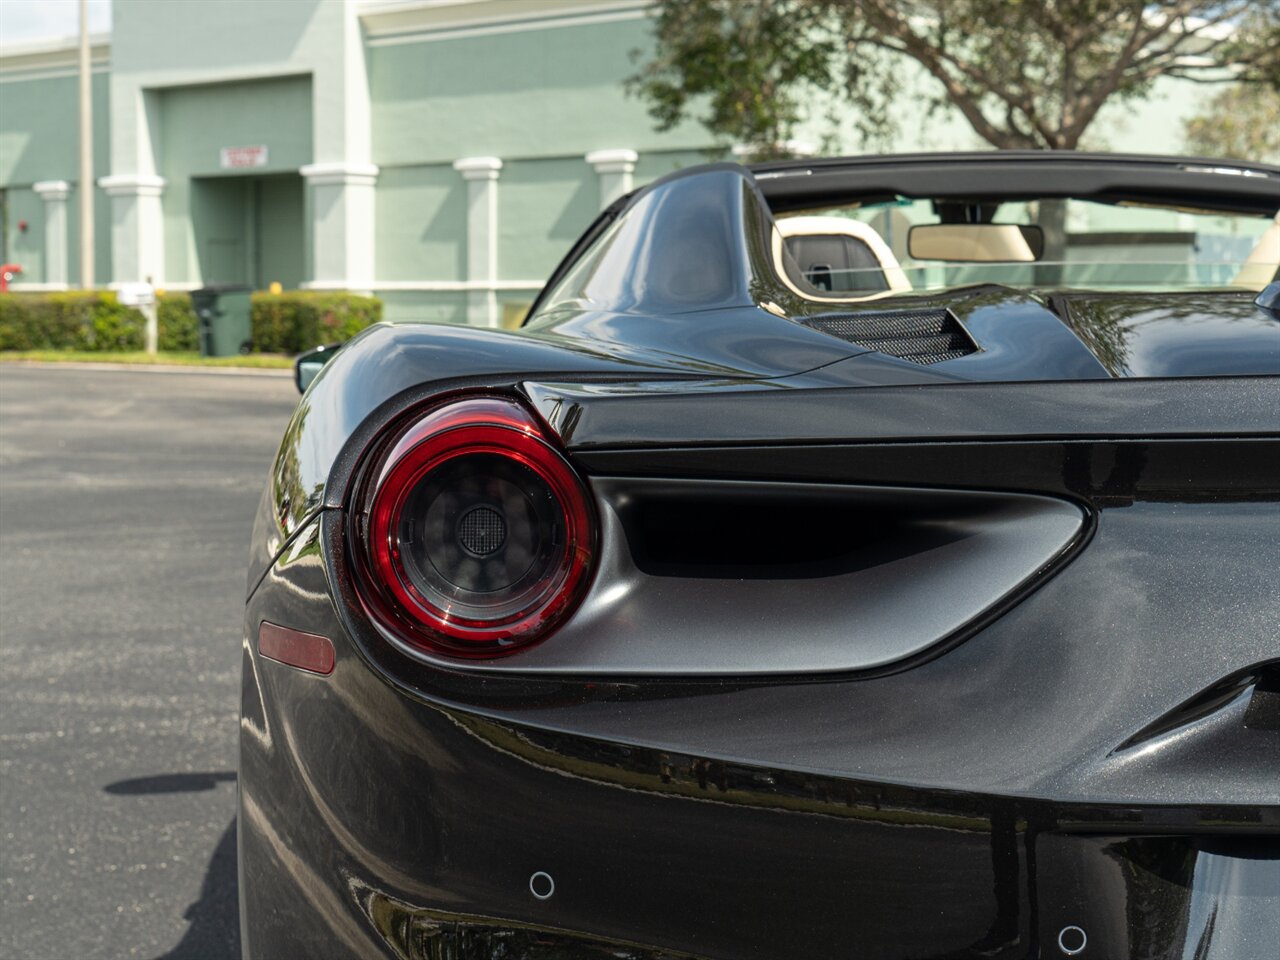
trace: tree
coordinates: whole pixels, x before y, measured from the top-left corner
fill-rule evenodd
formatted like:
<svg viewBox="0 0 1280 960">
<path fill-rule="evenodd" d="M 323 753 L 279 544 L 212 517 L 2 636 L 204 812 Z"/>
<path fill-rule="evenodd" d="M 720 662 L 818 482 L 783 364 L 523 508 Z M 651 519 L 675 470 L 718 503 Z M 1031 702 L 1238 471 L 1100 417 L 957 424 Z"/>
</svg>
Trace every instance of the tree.
<svg viewBox="0 0 1280 960">
<path fill-rule="evenodd" d="M 1075 149 L 1104 104 L 1144 97 L 1158 77 L 1178 77 L 1209 83 L 1234 82 L 1280 84 L 1280 0 L 857 0 L 659 0 L 654 19 L 656 51 L 628 81 L 630 91 L 645 99 L 660 129 L 668 129 L 693 114 L 719 139 L 756 145 L 766 154 L 787 140 L 820 93 L 833 94 L 851 105 L 863 137 L 892 128 L 891 106 L 900 89 L 903 61 L 913 61 L 934 81 L 929 108 L 954 107 L 984 141 L 998 148 Z"/>
<path fill-rule="evenodd" d="M 1188 153 L 1200 155 L 1280 163 L 1280 90 L 1263 84 L 1235 84 L 1222 90 L 1209 101 L 1205 112 L 1190 119 L 1184 126 Z"/>
</svg>

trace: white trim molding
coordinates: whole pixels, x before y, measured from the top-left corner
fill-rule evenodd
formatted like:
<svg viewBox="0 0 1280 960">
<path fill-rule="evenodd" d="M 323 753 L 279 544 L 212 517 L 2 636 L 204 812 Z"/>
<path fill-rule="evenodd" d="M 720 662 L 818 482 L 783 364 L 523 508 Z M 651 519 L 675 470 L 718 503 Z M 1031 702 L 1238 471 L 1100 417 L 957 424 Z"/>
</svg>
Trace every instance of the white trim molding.
<svg viewBox="0 0 1280 960">
<path fill-rule="evenodd" d="M 600 209 L 606 208 L 620 197 L 630 192 L 633 187 L 633 175 L 638 158 L 638 154 L 635 150 L 627 148 L 612 148 L 592 151 L 585 156 L 586 162 L 592 166 L 599 180 Z"/>
<path fill-rule="evenodd" d="M 370 45 L 374 47 L 590 24 L 642 19 L 648 12 L 652 0 L 497 0 L 376 0 L 361 5 L 358 12 Z"/>
<path fill-rule="evenodd" d="M 111 198 L 112 213 L 111 242 L 113 283 L 145 282 L 157 286 L 164 286 L 164 222 L 161 198 L 167 180 L 154 174 L 129 173 L 111 175 L 100 178 L 97 183 Z"/>
<path fill-rule="evenodd" d="M 145 197 L 159 197 L 168 183 L 163 177 L 147 174 L 114 174 L 99 178 L 98 184 L 110 197 L 124 197 L 128 196 Z"/>
<path fill-rule="evenodd" d="M 64 292 L 70 289 L 68 283 L 60 282 L 16 281 L 11 281 L 8 288 L 14 292 Z"/>
<path fill-rule="evenodd" d="M 370 163 L 345 161 L 314 163 L 299 168 L 311 194 L 311 211 L 312 275 L 307 289 L 349 289 L 362 291 L 371 289 L 374 268 L 375 224 L 375 184 L 380 168 Z"/>
<path fill-rule="evenodd" d="M 360 284 L 353 281 L 338 279 L 329 279 L 327 280 L 306 280 L 299 283 L 299 289 L 307 291 L 337 291 L 344 292 L 349 291 L 360 292 L 366 290 L 376 289 L 376 285 Z"/>
<path fill-rule="evenodd" d="M 592 151 L 586 155 L 585 161 L 592 166 L 598 174 L 615 173 L 633 174 L 638 158 L 638 154 L 635 150 L 624 148 L 615 148 Z"/>
<path fill-rule="evenodd" d="M 546 284 L 542 280 L 514 280 L 472 281 L 463 281 L 376 281 L 372 284 L 373 290 L 391 292 L 453 292 L 492 291 L 496 292 L 511 291 L 538 291 Z"/>
<path fill-rule="evenodd" d="M 66 287 L 69 278 L 68 259 L 69 244 L 67 202 L 71 186 L 66 180 L 50 180 L 33 183 L 32 189 L 42 199 L 44 206 L 44 245 L 45 249 L 44 280 L 52 285 Z"/>
<path fill-rule="evenodd" d="M 331 162 L 304 165 L 299 170 L 300 175 L 311 184 L 317 186 L 337 185 L 348 186 L 373 186 L 381 169 L 375 164 Z"/>
<path fill-rule="evenodd" d="M 38 79 L 55 76 L 70 76 L 78 74 L 79 36 L 0 45 L 0 80 L 11 81 Z M 111 53 L 111 37 L 109 33 L 90 34 L 90 50 L 91 72 L 100 74 L 108 69 Z"/>
<path fill-rule="evenodd" d="M 497 327 L 500 320 L 495 288 L 498 272 L 497 257 L 498 221 L 497 183 L 503 164 L 501 159 L 491 156 L 475 156 L 456 160 L 452 166 L 467 182 L 466 279 L 475 286 L 468 287 L 467 321 L 475 325 Z"/>
<path fill-rule="evenodd" d="M 497 180 L 500 172 L 503 167 L 503 161 L 497 157 L 487 156 L 461 158 L 453 163 L 453 169 L 461 173 L 464 178 L 469 181 L 480 180 Z"/>
<path fill-rule="evenodd" d="M 32 186 L 33 191 L 45 201 L 64 201 L 68 198 L 70 191 L 70 184 L 64 180 L 37 181 Z"/>
</svg>

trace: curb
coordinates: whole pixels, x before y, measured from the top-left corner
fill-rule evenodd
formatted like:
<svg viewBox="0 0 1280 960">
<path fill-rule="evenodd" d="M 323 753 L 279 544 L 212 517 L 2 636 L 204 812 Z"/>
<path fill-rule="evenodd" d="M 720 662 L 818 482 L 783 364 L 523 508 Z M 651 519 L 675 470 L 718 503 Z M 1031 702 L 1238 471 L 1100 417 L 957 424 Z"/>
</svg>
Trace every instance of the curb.
<svg viewBox="0 0 1280 960">
<path fill-rule="evenodd" d="M 293 379 L 293 370 L 284 368 L 217 367 L 204 367 L 196 365 L 114 363 L 99 363 L 76 361 L 11 360 L 0 362 L 0 372 L 6 367 L 32 367 L 49 370 L 60 369 L 86 371 L 151 372 L 149 373 L 272 377 Z"/>
</svg>

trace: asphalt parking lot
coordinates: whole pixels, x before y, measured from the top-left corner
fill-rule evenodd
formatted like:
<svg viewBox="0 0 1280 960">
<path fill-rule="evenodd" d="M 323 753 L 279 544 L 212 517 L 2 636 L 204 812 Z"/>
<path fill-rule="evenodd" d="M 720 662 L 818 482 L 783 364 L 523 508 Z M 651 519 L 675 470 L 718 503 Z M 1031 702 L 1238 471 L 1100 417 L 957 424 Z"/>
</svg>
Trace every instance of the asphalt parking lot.
<svg viewBox="0 0 1280 960">
<path fill-rule="evenodd" d="M 289 377 L 0 365 L 0 824 L 0 958 L 239 957 L 234 822 L 239 651 L 247 548 L 254 510 L 274 450 L 297 397 Z"/>
</svg>

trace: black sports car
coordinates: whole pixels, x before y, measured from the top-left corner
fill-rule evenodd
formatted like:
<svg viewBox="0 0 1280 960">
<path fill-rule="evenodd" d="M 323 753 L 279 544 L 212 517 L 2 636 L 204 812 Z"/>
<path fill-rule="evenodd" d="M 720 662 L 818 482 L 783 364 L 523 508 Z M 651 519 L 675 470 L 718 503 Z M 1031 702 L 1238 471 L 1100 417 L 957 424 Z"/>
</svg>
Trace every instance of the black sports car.
<svg viewBox="0 0 1280 960">
<path fill-rule="evenodd" d="M 660 179 L 608 208 L 555 271 L 519 331 L 425 324 L 377 325 L 335 351 L 300 359 L 306 389 L 275 463 L 254 533 L 245 624 L 239 826 L 242 941 L 246 957 L 1178 958 L 1273 960 L 1280 954 L 1280 419 L 1280 168 L 1213 161 L 1075 154 L 982 153 L 703 166 Z"/>
</svg>

